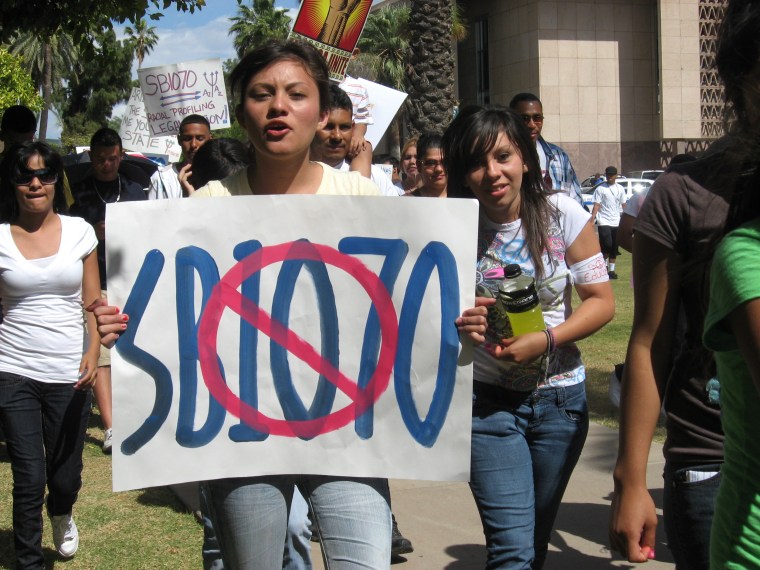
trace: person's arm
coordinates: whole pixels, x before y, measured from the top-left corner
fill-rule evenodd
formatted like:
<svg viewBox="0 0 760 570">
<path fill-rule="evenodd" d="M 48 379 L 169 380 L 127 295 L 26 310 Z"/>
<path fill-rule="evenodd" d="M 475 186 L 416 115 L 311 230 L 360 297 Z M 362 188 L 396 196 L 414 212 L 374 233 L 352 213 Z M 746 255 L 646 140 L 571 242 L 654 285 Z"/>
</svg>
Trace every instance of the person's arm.
<svg viewBox="0 0 760 570">
<path fill-rule="evenodd" d="M 81 360 L 79 368 L 79 377 L 74 389 L 87 389 L 95 382 L 100 348 L 100 336 L 98 332 L 95 316 L 88 311 L 86 321 L 89 338 L 89 344 Z M 85 258 L 83 264 L 82 296 L 83 304 L 87 305 L 94 301 L 100 299 L 100 282 L 97 255 L 97 251 L 93 250 Z"/>
<path fill-rule="evenodd" d="M 617 233 L 617 244 L 628 252 L 632 252 L 633 234 L 633 229 L 636 218 L 624 212 L 621 216 Z"/>
<path fill-rule="evenodd" d="M 633 238 L 633 269 L 635 306 L 632 330 L 629 341 L 622 383 L 618 455 L 613 474 L 614 490 L 609 528 L 611 546 L 631 562 L 644 562 L 654 557 L 655 535 L 657 520 L 654 503 L 647 486 L 646 475 L 650 446 L 660 412 L 663 391 L 670 370 L 672 344 L 679 303 L 680 258 L 677 253 L 638 231 Z"/>
<path fill-rule="evenodd" d="M 372 150 L 370 143 L 366 143 L 358 153 L 351 158 L 349 170 L 358 172 L 363 176 L 367 178 L 371 178 Z M 354 129 L 355 134 L 360 125 L 357 124 Z"/>
<path fill-rule="evenodd" d="M 348 154 L 349 158 L 353 159 L 359 155 L 363 151 L 368 150 L 371 158 L 371 145 L 366 139 L 367 123 L 356 123 L 354 129 L 351 140 Z"/>
<path fill-rule="evenodd" d="M 597 213 L 600 207 L 600 203 L 599 202 L 595 202 L 591 213 L 591 222 L 592 224 L 596 222 L 596 219 Z M 596 199 L 596 196 L 594 196 L 594 199 Z"/>
<path fill-rule="evenodd" d="M 566 321 L 553 328 L 555 343 L 559 346 L 586 338 L 607 324 L 614 316 L 614 298 L 609 280 L 600 283 L 576 284 L 575 288 L 581 300 L 581 304 Z M 542 332 L 534 332 L 503 340 L 501 346 L 492 346 L 492 353 L 498 358 L 521 364 L 529 363 L 543 354 L 547 348 L 547 336 Z M 566 261 L 569 266 L 592 257 L 600 253 L 599 242 L 590 222 L 585 224 L 579 235 L 566 250 Z"/>
</svg>

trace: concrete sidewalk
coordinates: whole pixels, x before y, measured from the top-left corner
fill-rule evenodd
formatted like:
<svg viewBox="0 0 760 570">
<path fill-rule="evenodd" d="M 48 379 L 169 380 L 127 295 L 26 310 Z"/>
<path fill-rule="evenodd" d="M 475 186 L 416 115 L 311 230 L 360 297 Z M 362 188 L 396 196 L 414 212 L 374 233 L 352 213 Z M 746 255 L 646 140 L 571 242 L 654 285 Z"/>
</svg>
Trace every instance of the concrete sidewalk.
<svg viewBox="0 0 760 570">
<path fill-rule="evenodd" d="M 660 517 L 656 547 L 657 559 L 641 566 L 613 559 L 608 546 L 607 532 L 612 483 L 612 471 L 616 457 L 618 432 L 592 423 L 584 450 L 567 489 L 555 524 L 545 570 L 591 570 L 613 568 L 641 568 L 645 570 L 663 570 L 676 568 L 665 542 L 660 509 L 662 502 L 662 445 L 653 444 L 649 459 L 648 480 Z M 479 518 L 468 485 L 463 483 L 440 483 L 420 481 L 391 481 L 393 509 L 402 533 L 413 542 L 415 552 L 393 560 L 393 570 L 481 570 L 485 564 L 485 543 Z M 315 568 L 323 569 L 319 546 L 313 543 L 312 554 Z"/>
</svg>

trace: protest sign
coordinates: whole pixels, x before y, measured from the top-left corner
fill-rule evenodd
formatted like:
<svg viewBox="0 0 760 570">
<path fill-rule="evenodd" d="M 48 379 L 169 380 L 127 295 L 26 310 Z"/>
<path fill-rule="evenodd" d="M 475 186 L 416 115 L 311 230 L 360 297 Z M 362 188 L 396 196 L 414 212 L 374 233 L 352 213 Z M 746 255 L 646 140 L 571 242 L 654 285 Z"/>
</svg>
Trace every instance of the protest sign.
<svg viewBox="0 0 760 570">
<path fill-rule="evenodd" d="M 371 143 L 373 148 L 377 148 L 379 143 L 407 96 L 406 93 L 396 90 L 378 83 L 373 82 L 363 78 L 357 78 L 354 80 L 366 88 L 369 98 L 373 123 L 368 125 L 365 139 Z"/>
<path fill-rule="evenodd" d="M 441 480 L 469 479 L 472 371 L 470 341 L 461 344 L 454 321 L 473 301 L 478 208 L 474 200 L 399 200 L 382 197 L 293 196 L 287 195 L 133 202 L 108 205 L 107 250 L 109 301 L 129 315 L 129 325 L 112 352 L 114 419 L 114 490 L 121 490 L 215 478 L 292 473 Z"/>
<path fill-rule="evenodd" d="M 373 0 L 346 0 L 340 3 L 328 0 L 303 0 L 293 26 L 290 36 L 314 45 L 326 60 L 331 78 L 339 81 L 344 78 L 347 66 L 362 32 Z"/>
<path fill-rule="evenodd" d="M 208 59 L 142 69 L 137 70 L 147 116 L 150 136 L 178 135 L 181 119 L 191 114 L 198 114 L 207 118 L 212 130 L 226 128 L 232 124 L 226 94 L 221 59 Z"/>
<path fill-rule="evenodd" d="M 125 150 L 139 152 L 149 156 L 156 155 L 167 155 L 169 162 L 178 162 L 181 154 L 181 148 L 175 136 L 151 136 L 148 125 L 148 121 L 143 102 L 143 97 L 141 89 L 133 88 L 123 116 L 119 132 Z"/>
</svg>

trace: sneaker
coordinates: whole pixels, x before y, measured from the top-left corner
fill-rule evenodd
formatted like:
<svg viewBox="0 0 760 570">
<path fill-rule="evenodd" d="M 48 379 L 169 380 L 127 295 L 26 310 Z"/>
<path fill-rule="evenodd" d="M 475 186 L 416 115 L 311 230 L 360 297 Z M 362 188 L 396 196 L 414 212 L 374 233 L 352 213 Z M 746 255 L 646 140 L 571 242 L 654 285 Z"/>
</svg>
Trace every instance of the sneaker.
<svg viewBox="0 0 760 570">
<path fill-rule="evenodd" d="M 616 272 L 614 271 L 608 271 L 608 276 L 610 280 L 618 279 L 618 276 Z"/>
<path fill-rule="evenodd" d="M 392 514 L 392 533 L 391 550 L 392 556 L 397 556 L 410 553 L 414 550 L 411 541 L 402 535 L 398 527 L 395 517 Z"/>
<path fill-rule="evenodd" d="M 78 530 L 71 514 L 56 516 L 50 516 L 52 526 L 54 543 L 57 551 L 62 557 L 67 558 L 73 557 L 78 548 L 79 539 Z"/>
<path fill-rule="evenodd" d="M 102 449 L 103 453 L 110 454 L 112 451 L 112 427 L 104 431 L 104 440 L 102 445 Z"/>
</svg>

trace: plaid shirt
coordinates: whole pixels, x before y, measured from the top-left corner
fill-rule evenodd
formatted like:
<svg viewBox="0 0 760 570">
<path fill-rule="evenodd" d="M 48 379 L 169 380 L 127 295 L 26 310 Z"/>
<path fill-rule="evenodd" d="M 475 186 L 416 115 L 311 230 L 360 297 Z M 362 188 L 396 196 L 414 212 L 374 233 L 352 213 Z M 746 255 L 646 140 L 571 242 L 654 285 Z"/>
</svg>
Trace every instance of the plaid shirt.
<svg viewBox="0 0 760 570">
<path fill-rule="evenodd" d="M 547 170 L 552 182 L 552 190 L 559 191 L 568 192 L 570 196 L 583 206 L 583 200 L 580 185 L 567 153 L 558 146 L 547 142 L 540 136 L 539 141 L 546 155 L 547 163 Z M 563 182 L 565 185 L 570 184 L 569 193 L 566 185 L 563 189 Z"/>
</svg>

